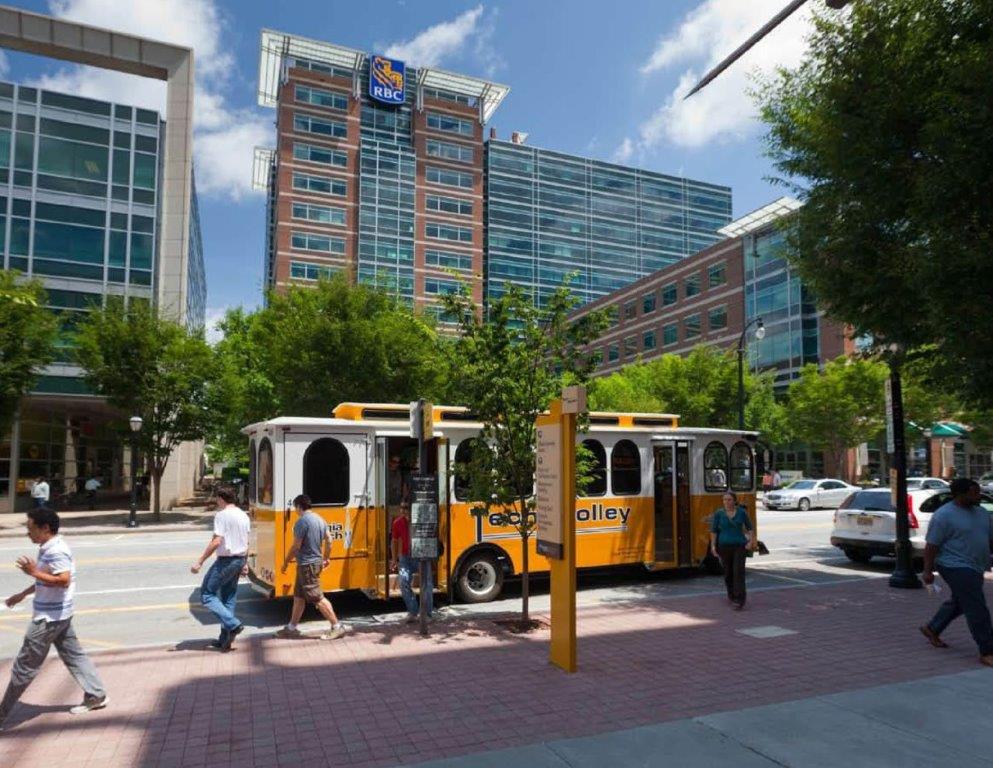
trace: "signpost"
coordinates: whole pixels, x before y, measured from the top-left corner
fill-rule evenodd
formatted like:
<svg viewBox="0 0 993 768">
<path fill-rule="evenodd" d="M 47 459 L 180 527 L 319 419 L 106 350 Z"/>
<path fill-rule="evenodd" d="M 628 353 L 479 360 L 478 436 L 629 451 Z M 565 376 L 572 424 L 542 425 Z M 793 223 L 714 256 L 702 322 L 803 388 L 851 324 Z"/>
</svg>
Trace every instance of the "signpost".
<svg viewBox="0 0 993 768">
<path fill-rule="evenodd" d="M 411 557 L 419 559 L 419 617 L 420 635 L 428 636 L 428 622 L 426 596 L 433 589 L 431 577 L 432 561 L 438 557 L 438 476 L 427 473 L 428 459 L 427 441 L 433 438 L 433 404 L 422 399 L 410 403 L 411 436 L 418 441 L 418 460 L 419 474 L 411 477 L 412 493 L 411 516 Z"/>
<path fill-rule="evenodd" d="M 536 486 L 537 551 L 550 559 L 551 600 L 550 661 L 567 672 L 576 672 L 577 665 L 576 616 L 575 490 L 575 440 L 577 415 L 586 409 L 585 387 L 570 387 L 563 390 L 562 398 L 551 403 L 548 414 L 539 415 L 536 423 L 537 435 Z"/>
</svg>

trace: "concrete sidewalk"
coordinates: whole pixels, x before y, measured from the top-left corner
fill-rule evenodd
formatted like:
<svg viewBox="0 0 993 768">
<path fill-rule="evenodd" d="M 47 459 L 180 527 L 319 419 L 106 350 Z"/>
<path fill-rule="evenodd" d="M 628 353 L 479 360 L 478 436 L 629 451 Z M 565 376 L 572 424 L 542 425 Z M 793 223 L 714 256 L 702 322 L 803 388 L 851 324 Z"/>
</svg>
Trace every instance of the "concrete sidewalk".
<svg viewBox="0 0 993 768">
<path fill-rule="evenodd" d="M 213 509 L 186 508 L 162 512 L 160 521 L 155 521 L 153 512 L 139 511 L 136 515 L 139 525 L 135 530 L 125 527 L 129 514 L 129 510 L 58 511 L 61 523 L 61 529 L 74 535 L 115 534 L 134 532 L 203 530 L 210 529 L 214 513 Z M 0 514 L 0 538 L 25 537 L 25 513 Z"/>
<path fill-rule="evenodd" d="M 171 647 L 107 652 L 94 656 L 113 701 L 107 709 L 74 718 L 66 711 L 81 695 L 59 660 L 51 658 L 0 734 L 0 766 L 70 765 L 82 768 L 312 765 L 389 766 L 449 761 L 440 765 L 832 765 L 988 765 L 992 736 L 989 730 L 993 670 L 979 668 L 976 650 L 961 619 L 945 633 L 951 649 L 932 649 L 916 630 L 938 605 L 926 592 L 891 590 L 881 578 L 824 586 L 790 586 L 751 593 L 746 611 L 732 612 L 723 596 L 706 595 L 617 602 L 584 608 L 579 615 L 579 672 L 569 676 L 548 664 L 548 631 L 521 637 L 507 634 L 488 616 L 437 621 L 427 639 L 403 623 L 360 627 L 340 641 L 279 640 L 261 635 L 242 640 L 233 653 L 221 654 L 206 647 L 216 628 L 190 625 L 190 639 Z M 23 632 L 23 626 L 5 620 L 2 631 Z M 10 661 L 0 664 L 0 685 L 10 671 Z"/>
<path fill-rule="evenodd" d="M 790 766 L 809 768 L 834 768 L 843 763 L 862 768 L 899 768 L 912 765 L 990 768 L 993 758 L 993 671 L 980 670 L 715 714 L 593 736 L 545 742 L 535 745 L 416 764 L 421 768 L 502 768 L 509 765 L 536 768 L 648 768 L 667 764 L 681 768 L 715 768 L 728 765 L 737 768 L 771 768 Z"/>
</svg>

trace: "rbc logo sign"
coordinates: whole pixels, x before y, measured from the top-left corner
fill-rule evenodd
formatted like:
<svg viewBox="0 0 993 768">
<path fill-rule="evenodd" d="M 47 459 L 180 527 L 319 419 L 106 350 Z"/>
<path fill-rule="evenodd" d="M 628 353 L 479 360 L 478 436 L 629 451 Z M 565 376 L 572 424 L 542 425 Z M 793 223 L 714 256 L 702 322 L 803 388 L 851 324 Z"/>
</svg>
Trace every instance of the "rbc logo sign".
<svg viewBox="0 0 993 768">
<path fill-rule="evenodd" d="M 369 93 L 371 97 L 381 102 L 389 104 L 403 104 L 405 99 L 404 81 L 405 77 L 405 66 L 403 62 L 376 55 L 370 57 L 369 82 Z"/>
</svg>

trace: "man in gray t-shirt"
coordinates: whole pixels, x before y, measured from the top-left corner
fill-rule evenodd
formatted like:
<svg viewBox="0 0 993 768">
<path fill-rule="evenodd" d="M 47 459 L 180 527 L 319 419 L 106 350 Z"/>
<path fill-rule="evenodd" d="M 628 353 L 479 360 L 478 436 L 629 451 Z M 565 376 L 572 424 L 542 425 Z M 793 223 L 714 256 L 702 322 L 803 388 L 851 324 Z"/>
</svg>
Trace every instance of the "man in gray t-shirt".
<svg viewBox="0 0 993 768">
<path fill-rule="evenodd" d="M 921 626 L 920 630 L 934 647 L 948 647 L 939 636 L 951 622 L 960 615 L 965 614 L 970 632 L 979 649 L 981 664 L 993 667 L 993 625 L 984 595 L 984 572 L 989 569 L 993 530 L 990 514 L 980 503 L 980 487 L 975 481 L 965 478 L 953 480 L 950 491 L 954 499 L 935 511 L 928 527 L 922 577 L 925 584 L 933 585 L 935 566 L 952 593 L 928 624 Z"/>
<path fill-rule="evenodd" d="M 302 493 L 294 499 L 294 507 L 299 517 L 293 528 L 293 543 L 284 560 L 282 572 L 286 572 L 292 560 L 296 559 L 296 574 L 290 622 L 275 634 L 279 638 L 300 638 L 303 633 L 298 629 L 298 624 L 308 603 L 313 605 L 331 624 L 330 630 L 321 635 L 321 639 L 333 640 L 342 637 L 347 629 L 338 620 L 330 602 L 323 593 L 320 582 L 321 572 L 329 564 L 332 542 L 326 522 L 312 510 L 311 499 Z"/>
</svg>

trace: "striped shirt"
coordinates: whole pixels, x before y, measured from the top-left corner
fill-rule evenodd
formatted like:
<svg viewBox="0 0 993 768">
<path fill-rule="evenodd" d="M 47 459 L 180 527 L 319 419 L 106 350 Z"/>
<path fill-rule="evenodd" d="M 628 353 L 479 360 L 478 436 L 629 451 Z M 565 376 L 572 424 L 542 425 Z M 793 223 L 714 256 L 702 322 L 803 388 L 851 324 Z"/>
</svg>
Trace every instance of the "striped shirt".
<svg viewBox="0 0 993 768">
<path fill-rule="evenodd" d="M 59 621 L 70 618 L 73 614 L 73 597 L 75 589 L 75 567 L 71 551 L 61 535 L 56 535 L 40 546 L 37 562 L 38 569 L 45 573 L 55 575 L 66 572 L 70 572 L 70 582 L 68 587 L 51 586 L 36 579 L 33 607 L 33 620 Z"/>
</svg>

